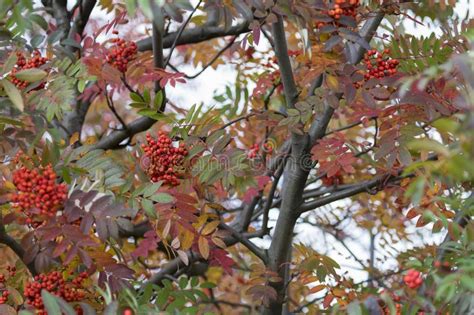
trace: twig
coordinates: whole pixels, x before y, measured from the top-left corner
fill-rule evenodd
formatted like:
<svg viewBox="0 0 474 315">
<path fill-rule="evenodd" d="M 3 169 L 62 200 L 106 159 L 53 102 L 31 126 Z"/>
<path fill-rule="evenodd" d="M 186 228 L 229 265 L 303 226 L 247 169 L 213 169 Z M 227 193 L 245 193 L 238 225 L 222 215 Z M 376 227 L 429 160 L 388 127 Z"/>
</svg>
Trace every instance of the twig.
<svg viewBox="0 0 474 315">
<path fill-rule="evenodd" d="M 234 36 L 231 41 L 216 54 L 202 69 L 195 74 L 193 75 L 189 75 L 185 74 L 184 77 L 187 79 L 193 79 L 197 77 L 201 74 L 215 62 L 223 53 L 233 45 L 237 37 L 235 36 Z M 167 64 L 175 71 L 180 72 L 177 68 L 170 64 Z"/>
<path fill-rule="evenodd" d="M 127 131 L 128 131 L 128 129 L 127 125 L 117 111 L 112 100 L 109 96 L 107 92 L 108 91 L 104 91 L 107 104 L 109 108 L 113 113 L 117 119 L 118 119 L 121 124 L 123 129 Z"/>
<path fill-rule="evenodd" d="M 230 232 L 231 236 L 233 237 L 239 242 L 247 248 L 258 257 L 265 263 L 266 263 L 268 258 L 265 253 L 248 239 L 231 227 L 223 223 L 222 222 L 219 226 L 219 227 L 229 232 Z"/>
<path fill-rule="evenodd" d="M 175 49 L 179 39 L 181 36 L 184 30 L 189 23 L 192 17 L 202 2 L 202 0 L 199 0 L 198 4 L 196 6 L 190 14 L 186 20 L 182 25 L 179 30 L 176 36 L 170 49 L 169 55 L 168 56 L 164 62 L 164 66 L 165 68 L 168 64 L 172 56 L 174 49 Z"/>
</svg>

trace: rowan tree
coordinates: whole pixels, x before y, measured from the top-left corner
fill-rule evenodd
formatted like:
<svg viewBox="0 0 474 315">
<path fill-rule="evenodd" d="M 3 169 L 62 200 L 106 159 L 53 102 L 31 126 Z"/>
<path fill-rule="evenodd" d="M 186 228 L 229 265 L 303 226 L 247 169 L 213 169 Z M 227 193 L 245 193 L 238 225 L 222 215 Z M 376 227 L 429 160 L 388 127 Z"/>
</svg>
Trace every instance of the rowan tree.
<svg viewBox="0 0 474 315">
<path fill-rule="evenodd" d="M 467 314 L 474 309 L 473 197 L 474 165 L 474 70 L 472 20 L 458 14 L 456 1 L 264 0 L 135 1 L 77 0 L 4 0 L 0 2 L 0 131 L 1 176 L 0 207 L 0 314 L 322 314 Z M 199 79 L 213 70 L 230 84 Z M 214 94 L 203 95 L 209 86 Z"/>
</svg>

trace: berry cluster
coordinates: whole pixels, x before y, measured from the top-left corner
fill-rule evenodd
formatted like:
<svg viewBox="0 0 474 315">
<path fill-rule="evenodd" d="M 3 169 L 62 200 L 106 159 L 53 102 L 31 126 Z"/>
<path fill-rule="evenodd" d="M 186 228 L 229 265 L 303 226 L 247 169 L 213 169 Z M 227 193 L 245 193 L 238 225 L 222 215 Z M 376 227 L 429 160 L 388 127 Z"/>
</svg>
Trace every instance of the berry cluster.
<svg viewBox="0 0 474 315">
<path fill-rule="evenodd" d="M 450 270 L 451 265 L 448 261 L 442 262 L 437 260 L 437 261 L 434 262 L 434 267 L 437 268 L 441 268 L 445 270 Z"/>
<path fill-rule="evenodd" d="M 179 185 L 178 175 L 181 168 L 183 168 L 184 158 L 189 153 L 182 142 L 178 147 L 173 146 L 173 141 L 165 133 L 160 131 L 156 140 L 149 134 L 146 135 L 147 144 L 142 144 L 142 147 L 145 153 L 144 159 L 142 160 L 142 164 L 153 182 L 156 182 L 162 180 L 164 184 L 175 186 Z"/>
<path fill-rule="evenodd" d="M 137 46 L 135 42 L 126 41 L 120 38 L 115 38 L 110 41 L 114 44 L 108 51 L 106 55 L 106 61 L 121 72 L 124 73 L 127 71 L 128 63 L 136 58 L 137 52 Z M 112 32 L 115 34 L 118 34 L 117 30 Z"/>
<path fill-rule="evenodd" d="M 259 145 L 257 144 L 253 144 L 250 148 L 248 153 L 247 155 L 249 159 L 251 159 L 255 158 L 258 154 L 259 150 Z M 272 154 L 273 150 L 273 148 L 270 143 L 264 143 L 262 147 L 265 153 L 266 152 L 268 154 Z"/>
<path fill-rule="evenodd" d="M 14 74 L 22 70 L 42 67 L 49 59 L 45 57 L 42 57 L 39 51 L 35 50 L 33 53 L 31 58 L 27 60 L 22 52 L 16 52 L 17 58 L 16 66 L 12 69 L 11 74 L 11 79 L 12 83 L 16 85 L 19 88 L 26 88 L 30 84 L 26 81 L 23 81 L 16 78 Z M 36 90 L 43 89 L 45 85 L 44 81 L 39 86 L 34 89 Z"/>
<path fill-rule="evenodd" d="M 420 287 L 423 282 L 423 280 L 419 271 L 412 269 L 410 269 L 404 277 L 403 279 L 405 283 L 409 288 L 414 289 Z"/>
<path fill-rule="evenodd" d="M 47 315 L 47 313 L 44 309 L 43 301 L 41 295 L 41 291 L 44 289 L 52 294 L 60 297 L 69 302 L 81 301 L 85 296 L 85 291 L 83 285 L 84 280 L 88 278 L 88 274 L 84 271 L 72 279 L 66 280 L 59 271 L 52 271 L 54 272 L 40 274 L 34 277 L 34 281 L 27 282 L 24 289 L 24 294 L 27 304 L 35 308 L 38 315 Z"/>
<path fill-rule="evenodd" d="M 5 287 L 6 278 L 5 277 L 3 274 L 0 274 L 0 305 L 6 303 L 10 294 L 10 293 Z"/>
<path fill-rule="evenodd" d="M 0 305 L 3 304 L 7 303 L 10 293 L 6 287 L 5 283 L 7 280 L 7 279 L 4 274 L 0 274 Z M 7 266 L 7 268 L 6 268 L 9 274 L 9 277 L 11 277 L 15 276 L 16 272 L 16 268 L 15 267 Z"/>
<path fill-rule="evenodd" d="M 390 49 L 386 49 L 382 52 L 378 52 L 375 50 L 370 50 L 365 54 L 364 59 L 365 64 L 367 69 L 367 74 L 366 72 L 364 76 L 365 82 L 372 78 L 381 78 L 389 76 L 397 73 L 397 68 L 399 61 L 395 59 L 391 59 L 386 55 L 390 54 Z"/>
<path fill-rule="evenodd" d="M 12 196 L 12 200 L 15 204 L 16 208 L 23 212 L 28 216 L 27 223 L 32 223 L 31 216 L 36 214 L 54 216 L 65 200 L 67 195 L 67 188 L 65 184 L 56 184 L 56 174 L 50 165 L 30 170 L 23 166 L 13 173 L 13 182 L 17 189 L 17 193 Z"/>
<path fill-rule="evenodd" d="M 348 16 L 356 18 L 357 13 L 357 8 L 359 5 L 359 0 L 337 0 L 333 3 L 329 4 L 329 9 L 323 13 L 334 19 L 334 23 L 336 26 L 340 26 L 340 23 L 337 21 L 343 16 Z M 318 22 L 316 26 L 318 29 L 324 26 L 329 23 L 322 22 Z"/>
</svg>

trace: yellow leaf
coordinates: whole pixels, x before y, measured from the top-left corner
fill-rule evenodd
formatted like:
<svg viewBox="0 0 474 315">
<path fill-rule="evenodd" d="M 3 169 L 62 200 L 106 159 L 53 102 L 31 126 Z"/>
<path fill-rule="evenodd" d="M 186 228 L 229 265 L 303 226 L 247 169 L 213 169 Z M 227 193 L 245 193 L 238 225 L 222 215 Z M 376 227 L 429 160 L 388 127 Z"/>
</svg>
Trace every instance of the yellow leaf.
<svg viewBox="0 0 474 315">
<path fill-rule="evenodd" d="M 207 240 L 203 237 L 199 237 L 198 244 L 199 251 L 201 255 L 204 259 L 208 259 L 209 255 L 209 245 Z"/>
<path fill-rule="evenodd" d="M 10 181 L 4 181 L 4 183 L 3 184 L 6 189 L 11 190 L 15 190 L 16 188 L 14 184 Z"/>
<path fill-rule="evenodd" d="M 215 245 L 221 248 L 226 248 L 227 246 L 222 239 L 221 239 L 217 237 L 212 237 L 212 240 Z"/>
<path fill-rule="evenodd" d="M 182 250 L 186 250 L 190 249 L 193 243 L 194 238 L 194 234 L 191 231 L 185 230 L 183 231 L 183 235 L 180 241 L 181 241 L 181 248 Z"/>
<path fill-rule="evenodd" d="M 214 267 L 209 267 L 206 273 L 207 280 L 215 284 L 219 283 L 220 280 L 223 274 L 223 268 L 221 267 L 212 266 Z"/>
<path fill-rule="evenodd" d="M 335 91 L 339 90 L 339 83 L 336 77 L 331 75 L 327 75 L 326 77 L 326 81 L 327 85 L 331 90 Z"/>
<path fill-rule="evenodd" d="M 220 223 L 219 221 L 215 221 L 208 223 L 203 229 L 201 232 L 202 235 L 208 235 L 212 233 L 217 227 Z"/>
<path fill-rule="evenodd" d="M 73 144 L 79 141 L 79 132 L 75 132 L 70 138 L 70 139 L 69 143 L 72 144 Z"/>
</svg>

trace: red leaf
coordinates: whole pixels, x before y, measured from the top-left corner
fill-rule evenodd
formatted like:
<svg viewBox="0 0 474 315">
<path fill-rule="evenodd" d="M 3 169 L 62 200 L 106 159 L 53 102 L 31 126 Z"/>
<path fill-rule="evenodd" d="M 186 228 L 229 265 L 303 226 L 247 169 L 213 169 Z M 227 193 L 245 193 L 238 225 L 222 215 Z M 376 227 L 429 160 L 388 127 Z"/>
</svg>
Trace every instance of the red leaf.
<svg viewBox="0 0 474 315">
<path fill-rule="evenodd" d="M 235 264 L 234 260 L 230 257 L 226 251 L 222 249 L 217 248 L 210 251 L 210 265 L 213 266 L 218 266 L 223 268 L 228 274 L 232 275 L 233 271 L 232 268 Z"/>
<path fill-rule="evenodd" d="M 144 239 L 139 243 L 137 247 L 132 253 L 132 257 L 136 258 L 141 257 L 147 257 L 150 251 L 152 251 L 156 249 L 157 245 L 160 240 L 158 236 L 154 230 L 148 230 L 144 235 Z"/>
<path fill-rule="evenodd" d="M 326 296 L 323 301 L 323 306 L 324 308 L 328 308 L 330 305 L 330 304 L 334 298 L 334 296 L 330 294 L 326 295 Z"/>
</svg>

